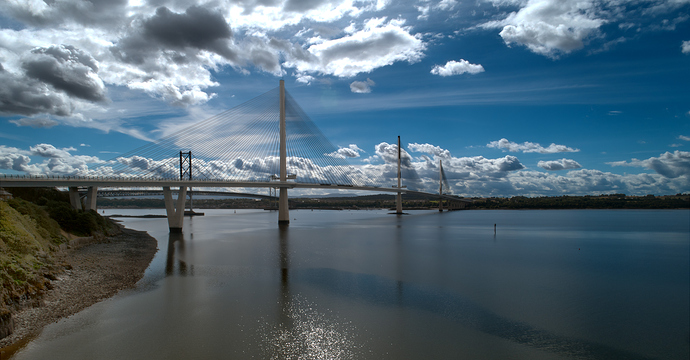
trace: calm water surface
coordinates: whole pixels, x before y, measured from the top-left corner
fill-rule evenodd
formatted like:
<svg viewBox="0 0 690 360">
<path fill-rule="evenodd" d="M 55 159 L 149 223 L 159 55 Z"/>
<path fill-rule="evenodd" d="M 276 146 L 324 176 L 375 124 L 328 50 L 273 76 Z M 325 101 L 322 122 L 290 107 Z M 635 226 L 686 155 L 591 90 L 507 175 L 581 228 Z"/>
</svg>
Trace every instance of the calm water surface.
<svg viewBox="0 0 690 360">
<path fill-rule="evenodd" d="M 244 210 L 205 210 L 206 216 L 185 219 L 183 234 L 168 234 L 167 219 L 124 219 L 125 226 L 150 232 L 158 241 L 159 251 L 138 286 L 46 328 L 39 337 L 16 355 L 14 359 L 520 359 L 687 359 L 690 355 L 690 211 L 506 211 L 414 212 L 398 218 L 383 211 L 291 211 L 292 222 L 287 230 L 278 228 L 276 212 Z M 164 213 L 160 210 L 112 210 L 105 213 L 134 214 Z"/>
</svg>

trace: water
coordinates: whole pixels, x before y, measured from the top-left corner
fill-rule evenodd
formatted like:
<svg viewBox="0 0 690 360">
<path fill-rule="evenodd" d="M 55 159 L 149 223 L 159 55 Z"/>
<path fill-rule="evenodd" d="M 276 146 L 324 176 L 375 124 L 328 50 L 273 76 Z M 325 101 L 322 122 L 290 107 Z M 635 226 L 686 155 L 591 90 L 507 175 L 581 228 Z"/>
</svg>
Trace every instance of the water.
<svg viewBox="0 0 690 360">
<path fill-rule="evenodd" d="M 278 229 L 276 212 L 244 210 L 205 210 L 206 216 L 185 219 L 183 235 L 168 234 L 166 219 L 124 219 L 125 226 L 149 232 L 158 239 L 159 251 L 138 286 L 46 328 L 41 335 L 13 357 L 17 359 L 252 359 L 687 359 L 690 354 L 690 211 L 465 211 L 446 213 L 428 211 L 397 217 L 382 211 L 292 211 L 289 229 Z M 109 213 L 164 213 L 160 210 L 113 210 Z"/>
</svg>

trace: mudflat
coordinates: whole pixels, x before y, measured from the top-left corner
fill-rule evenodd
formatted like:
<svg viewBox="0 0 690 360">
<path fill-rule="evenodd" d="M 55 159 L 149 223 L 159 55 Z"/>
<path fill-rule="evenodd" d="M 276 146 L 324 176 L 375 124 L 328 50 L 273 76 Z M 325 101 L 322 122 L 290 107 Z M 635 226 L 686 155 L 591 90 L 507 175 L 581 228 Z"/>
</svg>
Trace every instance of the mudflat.
<svg viewBox="0 0 690 360">
<path fill-rule="evenodd" d="M 120 233 L 99 242 L 61 251 L 54 254 L 56 264 L 62 264 L 64 270 L 57 274 L 50 284 L 51 289 L 45 292 L 40 299 L 35 299 L 21 310 L 13 314 L 14 330 L 12 334 L 0 340 L 0 349 L 3 359 L 10 356 L 40 332 L 44 326 L 74 314 L 100 301 L 115 295 L 118 291 L 133 287 L 142 277 L 157 250 L 157 241 L 145 232 L 122 228 Z"/>
</svg>

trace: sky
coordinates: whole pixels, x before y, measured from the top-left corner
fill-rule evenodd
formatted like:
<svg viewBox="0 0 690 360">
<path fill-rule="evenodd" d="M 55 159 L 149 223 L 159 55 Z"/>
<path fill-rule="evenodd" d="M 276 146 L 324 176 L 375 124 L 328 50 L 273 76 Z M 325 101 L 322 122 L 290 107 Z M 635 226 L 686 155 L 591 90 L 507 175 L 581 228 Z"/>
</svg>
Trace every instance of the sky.
<svg viewBox="0 0 690 360">
<path fill-rule="evenodd" d="M 390 1 L 382 0 L 3 0 L 0 4 L 0 174 L 88 175 L 111 159 L 275 89 L 280 79 L 296 102 L 349 162 L 366 173 L 385 173 L 395 162 L 397 136 L 401 136 L 407 166 L 417 173 L 420 189 L 438 192 L 438 164 L 441 160 L 450 186 L 445 192 L 463 196 L 545 196 L 610 194 L 659 195 L 690 192 L 690 0 L 471 0 Z"/>
</svg>

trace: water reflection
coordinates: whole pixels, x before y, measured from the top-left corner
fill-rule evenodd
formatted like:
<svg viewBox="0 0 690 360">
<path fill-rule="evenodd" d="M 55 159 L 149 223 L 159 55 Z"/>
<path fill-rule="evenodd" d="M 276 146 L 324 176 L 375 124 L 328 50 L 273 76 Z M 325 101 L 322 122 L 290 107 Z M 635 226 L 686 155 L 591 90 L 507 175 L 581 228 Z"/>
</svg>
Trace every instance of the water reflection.
<svg viewBox="0 0 690 360">
<path fill-rule="evenodd" d="M 270 359 L 349 359 L 361 357 L 362 342 L 355 340 L 354 336 L 357 332 L 352 324 L 341 320 L 328 310 L 324 311 L 317 309 L 317 305 L 311 302 L 299 294 L 292 294 L 290 287 L 291 276 L 290 271 L 289 229 L 287 225 L 279 227 L 278 241 L 279 249 L 278 256 L 280 272 L 280 291 L 278 305 L 279 312 L 276 324 L 266 329 L 261 329 L 263 358 Z"/>
<path fill-rule="evenodd" d="M 194 275 L 194 266 L 192 265 L 188 268 L 187 262 L 181 259 L 185 251 L 185 244 L 184 233 L 179 233 L 169 232 L 166 260 L 165 271 L 166 276 L 169 276 L 177 274 L 181 276 Z M 176 253 L 178 254 L 177 259 L 177 267 L 175 267 Z"/>
<path fill-rule="evenodd" d="M 564 356 L 583 359 L 648 359 L 639 355 L 593 342 L 561 336 L 497 314 L 466 298 L 453 294 L 403 283 L 375 275 L 354 273 L 332 269 L 324 268 L 322 269 L 303 269 L 294 274 L 295 278 L 328 292 L 339 298 L 350 298 L 383 306 L 402 308 L 412 308 L 429 312 L 459 323 L 464 326 L 523 345 Z"/>
<path fill-rule="evenodd" d="M 289 265 L 288 230 L 289 226 L 286 224 L 279 224 L 279 257 L 281 277 L 280 294 L 280 313 L 279 315 L 280 327 L 284 329 L 291 329 L 293 325 L 292 320 L 289 315 L 290 299 L 289 276 Z"/>
</svg>

